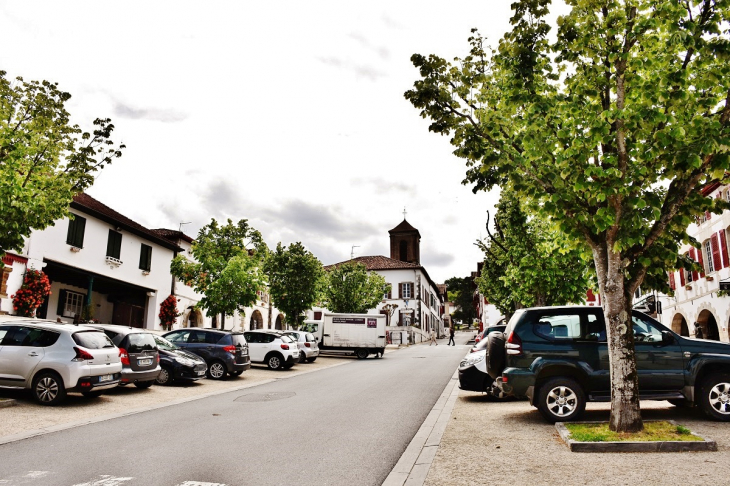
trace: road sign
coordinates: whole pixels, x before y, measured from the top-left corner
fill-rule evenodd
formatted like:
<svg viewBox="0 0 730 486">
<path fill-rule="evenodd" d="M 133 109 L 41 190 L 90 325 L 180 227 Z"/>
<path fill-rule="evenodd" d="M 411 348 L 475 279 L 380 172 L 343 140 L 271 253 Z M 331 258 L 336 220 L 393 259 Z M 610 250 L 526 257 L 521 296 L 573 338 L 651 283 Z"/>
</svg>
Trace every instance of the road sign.
<svg viewBox="0 0 730 486">
<path fill-rule="evenodd" d="M 401 313 L 406 314 L 411 314 L 413 313 L 413 309 L 405 309 L 401 311 Z"/>
</svg>

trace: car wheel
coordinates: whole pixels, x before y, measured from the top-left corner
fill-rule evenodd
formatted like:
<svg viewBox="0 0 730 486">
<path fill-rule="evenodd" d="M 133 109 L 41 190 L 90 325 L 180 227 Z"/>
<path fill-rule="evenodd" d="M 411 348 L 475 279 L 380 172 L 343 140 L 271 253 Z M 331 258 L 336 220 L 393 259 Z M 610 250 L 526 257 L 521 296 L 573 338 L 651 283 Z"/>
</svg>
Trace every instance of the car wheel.
<svg viewBox="0 0 730 486">
<path fill-rule="evenodd" d="M 586 403 L 586 399 L 585 394 L 581 386 L 574 380 L 570 378 L 558 377 L 549 380 L 540 386 L 537 397 L 537 408 L 550 423 L 571 421 L 576 419 L 583 413 Z"/>
<path fill-rule="evenodd" d="M 277 370 L 281 368 L 283 364 L 283 362 L 280 356 L 276 354 L 273 354 L 267 358 L 267 365 L 270 369 L 275 370 Z"/>
<path fill-rule="evenodd" d="M 485 391 L 489 400 L 494 401 L 502 401 L 506 400 L 511 397 L 505 393 L 500 387 L 494 385 L 493 381 L 492 384 L 488 386 Z"/>
<path fill-rule="evenodd" d="M 699 405 L 703 412 L 709 417 L 715 420 L 722 421 L 730 421 L 730 374 L 726 373 L 713 373 L 704 379 L 700 388 Z"/>
<path fill-rule="evenodd" d="M 162 367 L 160 373 L 154 382 L 159 385 L 169 385 L 173 382 L 172 376 L 172 372 L 166 367 Z"/>
<path fill-rule="evenodd" d="M 307 362 L 311 363 L 315 361 L 317 358 L 318 357 L 313 357 L 311 358 L 307 358 Z"/>
<path fill-rule="evenodd" d="M 36 376 L 33 381 L 33 395 L 38 402 L 43 405 L 56 405 L 65 399 L 66 393 L 62 379 L 56 373 L 50 372 L 43 372 Z"/>
<path fill-rule="evenodd" d="M 135 382 L 134 384 L 137 388 L 141 389 L 145 389 L 149 388 L 154 384 L 154 380 L 150 381 Z"/>
<path fill-rule="evenodd" d="M 227 371 L 226 367 L 224 363 L 219 361 L 212 362 L 207 371 L 209 378 L 216 380 L 220 380 L 226 377 Z"/>
<path fill-rule="evenodd" d="M 85 391 L 87 392 L 82 392 L 82 394 L 84 397 L 91 398 L 96 398 L 100 397 L 103 393 L 103 391 Z"/>
<path fill-rule="evenodd" d="M 360 348 L 355 353 L 358 359 L 365 359 L 369 356 L 369 352 L 367 349 L 361 348 Z"/>
</svg>

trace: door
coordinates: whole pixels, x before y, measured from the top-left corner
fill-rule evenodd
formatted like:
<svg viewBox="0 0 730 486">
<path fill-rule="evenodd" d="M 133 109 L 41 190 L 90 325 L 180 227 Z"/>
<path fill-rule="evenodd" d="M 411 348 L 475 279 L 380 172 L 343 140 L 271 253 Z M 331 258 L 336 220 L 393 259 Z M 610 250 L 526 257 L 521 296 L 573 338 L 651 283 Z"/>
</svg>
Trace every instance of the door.
<svg viewBox="0 0 730 486">
<path fill-rule="evenodd" d="M 585 331 L 580 340 L 576 342 L 582 361 L 587 364 L 590 368 L 587 372 L 589 376 L 589 392 L 599 395 L 606 395 L 610 396 L 610 370 L 606 328 L 602 310 L 601 308 L 587 310 L 583 315 Z"/>
<path fill-rule="evenodd" d="M 22 387 L 26 385 L 32 377 L 34 371 L 44 356 L 44 347 L 42 340 L 48 333 L 40 329 L 26 326 L 2 326 L 5 332 L 1 342 L 0 355 L 0 385 Z"/>
<path fill-rule="evenodd" d="M 684 361 L 680 345 L 674 340 L 670 343 L 663 342 L 662 331 L 666 330 L 648 317 L 635 312 L 632 316 L 632 326 L 634 334 L 637 370 L 639 377 L 639 388 L 642 393 L 649 393 L 653 391 L 680 391 L 684 386 Z"/>
<path fill-rule="evenodd" d="M 206 342 L 206 332 L 201 330 L 191 330 L 189 335 L 188 335 L 186 347 L 187 350 L 196 354 L 201 357 L 207 362 L 209 363 L 212 357 L 211 353 L 208 348 L 212 345 Z"/>
</svg>

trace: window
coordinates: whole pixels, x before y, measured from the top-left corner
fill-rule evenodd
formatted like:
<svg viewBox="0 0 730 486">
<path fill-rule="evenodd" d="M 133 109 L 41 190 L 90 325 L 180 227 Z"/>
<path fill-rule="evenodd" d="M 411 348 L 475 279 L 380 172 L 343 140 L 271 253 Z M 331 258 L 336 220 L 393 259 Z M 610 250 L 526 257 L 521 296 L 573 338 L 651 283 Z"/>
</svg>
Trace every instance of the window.
<svg viewBox="0 0 730 486">
<path fill-rule="evenodd" d="M 713 261 L 713 255 L 711 243 L 709 239 L 705 241 L 704 246 L 706 258 L 705 257 L 706 265 L 706 269 L 707 273 L 711 273 L 715 271 Z"/>
<path fill-rule="evenodd" d="M 645 319 L 635 315 L 632 318 L 632 324 L 635 342 L 640 343 L 653 343 L 662 342 L 662 330 L 658 328 L 652 323 L 646 319 Z"/>
<path fill-rule="evenodd" d="M 391 286 L 390 284 L 386 284 L 384 287 L 384 294 L 382 299 L 384 300 L 391 299 Z"/>
<path fill-rule="evenodd" d="M 141 244 L 139 267 L 141 270 L 149 272 L 151 268 L 151 263 L 152 247 L 145 244 Z M 119 258 L 118 256 L 114 258 Z"/>
<path fill-rule="evenodd" d="M 405 282 L 401 284 L 401 293 L 400 298 L 403 299 L 411 299 L 412 297 L 412 284 L 409 282 Z"/>
<path fill-rule="evenodd" d="M 83 248 L 86 218 L 76 215 L 74 215 L 73 219 L 69 219 L 69 224 L 67 236 L 66 244 L 79 248 Z"/>
<path fill-rule="evenodd" d="M 543 315 L 539 317 L 533 327 L 535 334 L 549 340 L 570 340 L 579 338 L 581 334 L 580 327 L 580 316 L 575 314 L 570 315 Z"/>
<path fill-rule="evenodd" d="M 165 336 L 167 340 L 168 340 L 174 343 L 185 343 L 190 333 L 190 331 L 180 331 L 178 332 L 172 333 Z"/>
<path fill-rule="evenodd" d="M 114 258 L 120 261 L 121 244 L 122 238 L 122 234 L 116 231 L 110 229 L 109 231 L 107 247 L 106 256 Z"/>
<path fill-rule="evenodd" d="M 105 333 L 97 331 L 83 331 L 72 334 L 72 338 L 75 343 L 88 349 L 114 348 L 114 345 L 110 339 Z"/>
<path fill-rule="evenodd" d="M 72 318 L 78 315 L 81 315 L 82 310 L 85 303 L 86 295 L 79 293 L 66 290 L 61 290 L 59 297 L 59 307 L 61 312 L 57 312 L 60 316 Z"/>
</svg>

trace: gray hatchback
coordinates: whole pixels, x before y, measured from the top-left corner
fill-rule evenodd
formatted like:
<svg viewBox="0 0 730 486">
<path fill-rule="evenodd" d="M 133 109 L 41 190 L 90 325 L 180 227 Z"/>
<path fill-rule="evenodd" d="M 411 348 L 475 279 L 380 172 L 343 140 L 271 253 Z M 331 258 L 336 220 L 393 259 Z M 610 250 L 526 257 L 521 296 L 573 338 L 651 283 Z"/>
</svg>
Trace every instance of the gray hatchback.
<svg viewBox="0 0 730 486">
<path fill-rule="evenodd" d="M 102 330 L 119 349 L 121 361 L 123 366 L 122 370 L 120 386 L 132 383 L 139 388 L 148 388 L 154 383 L 161 371 L 159 355 L 153 334 L 143 329 L 111 324 L 93 324 L 88 326 Z"/>
</svg>

